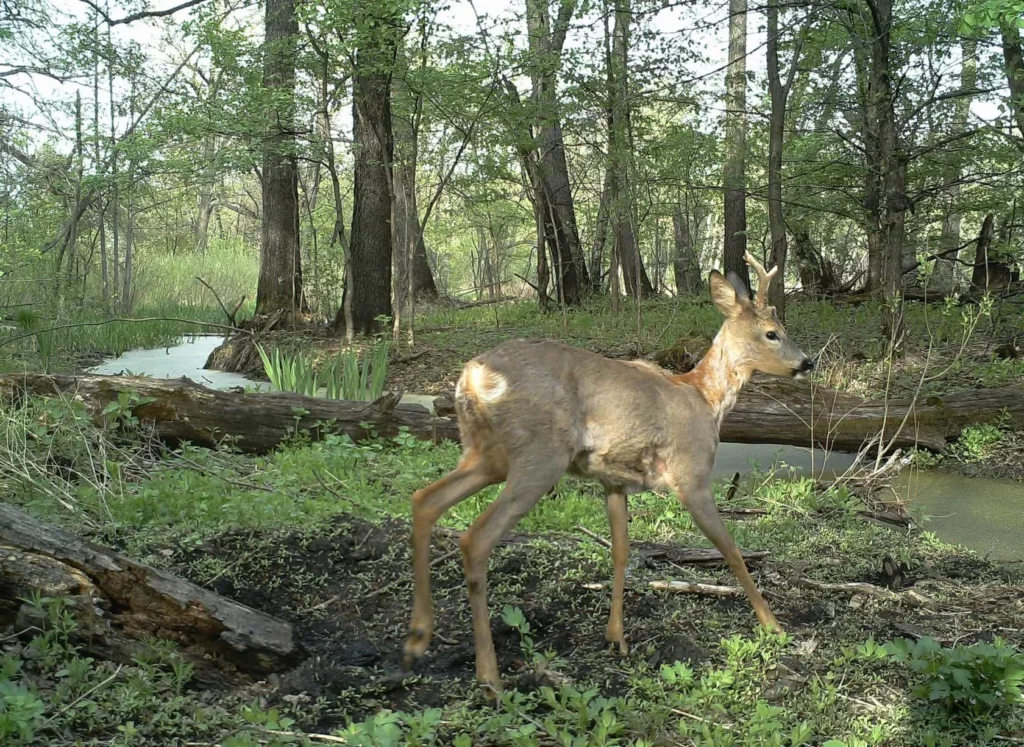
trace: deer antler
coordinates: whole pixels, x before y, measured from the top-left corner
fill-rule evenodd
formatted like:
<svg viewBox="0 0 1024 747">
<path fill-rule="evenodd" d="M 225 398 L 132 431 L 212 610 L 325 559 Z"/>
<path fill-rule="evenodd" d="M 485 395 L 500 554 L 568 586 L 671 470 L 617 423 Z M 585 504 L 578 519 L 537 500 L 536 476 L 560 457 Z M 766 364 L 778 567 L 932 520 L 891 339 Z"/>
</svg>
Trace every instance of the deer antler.
<svg viewBox="0 0 1024 747">
<path fill-rule="evenodd" d="M 744 258 L 747 264 L 756 271 L 758 278 L 758 286 L 754 303 L 759 308 L 767 307 L 768 303 L 768 289 L 772 279 L 778 270 L 778 266 L 773 267 L 771 271 L 766 271 L 764 267 L 748 252 L 746 252 Z"/>
</svg>

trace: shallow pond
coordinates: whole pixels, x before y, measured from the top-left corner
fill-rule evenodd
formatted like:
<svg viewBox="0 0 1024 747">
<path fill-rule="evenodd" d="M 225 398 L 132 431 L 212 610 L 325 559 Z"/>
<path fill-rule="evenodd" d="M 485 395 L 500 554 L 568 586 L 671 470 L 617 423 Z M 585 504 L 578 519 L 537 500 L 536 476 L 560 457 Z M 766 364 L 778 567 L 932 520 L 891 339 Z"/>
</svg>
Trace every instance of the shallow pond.
<svg viewBox="0 0 1024 747">
<path fill-rule="evenodd" d="M 924 526 L 945 541 L 964 545 L 998 560 L 1024 560 L 1024 484 L 1012 481 L 960 476 L 938 471 L 906 470 L 894 486 L 899 497 L 911 501 L 918 513 L 932 517 Z M 89 373 L 114 375 L 126 372 L 158 378 L 179 378 L 185 376 L 209 388 L 224 389 L 240 386 L 270 389 L 270 385 L 236 373 L 203 369 L 208 356 L 223 339 L 217 335 L 197 335 L 171 347 L 145 350 L 133 350 L 90 369 Z M 763 470 L 784 465 L 802 474 L 827 479 L 845 471 L 855 461 L 852 454 L 771 444 L 744 444 L 722 443 L 714 467 L 715 479 L 730 478 L 737 472 L 745 473 L 756 467 Z M 433 395 L 405 394 L 402 401 L 422 405 L 432 410 Z"/>
<path fill-rule="evenodd" d="M 218 335 L 197 335 L 175 345 L 163 348 L 130 350 L 118 357 L 109 359 L 87 371 L 89 373 L 105 375 L 118 375 L 122 374 L 143 375 L 154 378 L 177 378 L 186 377 L 198 383 L 213 389 L 225 389 L 238 386 L 261 386 L 269 389 L 269 384 L 252 380 L 244 375 L 230 372 L 203 369 L 210 354 L 224 339 Z"/>
</svg>

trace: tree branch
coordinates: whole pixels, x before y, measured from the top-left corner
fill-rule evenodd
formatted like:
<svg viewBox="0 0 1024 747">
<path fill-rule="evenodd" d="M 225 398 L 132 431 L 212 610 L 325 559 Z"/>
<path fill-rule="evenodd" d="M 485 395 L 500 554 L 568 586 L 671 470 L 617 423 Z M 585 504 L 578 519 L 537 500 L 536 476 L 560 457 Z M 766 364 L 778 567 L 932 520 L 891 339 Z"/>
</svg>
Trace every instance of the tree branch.
<svg viewBox="0 0 1024 747">
<path fill-rule="evenodd" d="M 207 0 L 188 0 L 176 6 L 165 9 L 153 11 L 140 11 L 118 19 L 112 19 L 107 13 L 91 0 L 80 0 L 92 9 L 110 26 L 132 23 L 136 21 L 151 18 L 163 17 L 171 15 L 177 12 L 201 4 Z"/>
</svg>

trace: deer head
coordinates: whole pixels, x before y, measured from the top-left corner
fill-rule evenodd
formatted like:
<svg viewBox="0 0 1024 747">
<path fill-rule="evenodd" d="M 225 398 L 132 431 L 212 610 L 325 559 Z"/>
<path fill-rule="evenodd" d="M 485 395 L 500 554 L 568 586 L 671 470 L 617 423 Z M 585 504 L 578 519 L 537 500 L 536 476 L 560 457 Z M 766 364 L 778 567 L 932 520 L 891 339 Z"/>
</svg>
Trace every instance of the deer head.
<svg viewBox="0 0 1024 747">
<path fill-rule="evenodd" d="M 766 374 L 803 379 L 816 365 L 788 336 L 777 315 L 775 307 L 768 305 L 768 289 L 778 267 L 768 271 L 747 252 L 744 260 L 757 273 L 758 283 L 755 299 L 751 299 L 743 281 L 731 272 L 727 278 L 716 270 L 710 274 L 710 287 L 713 302 L 726 318 L 720 334 L 733 366 L 748 372 L 759 371 Z"/>
</svg>

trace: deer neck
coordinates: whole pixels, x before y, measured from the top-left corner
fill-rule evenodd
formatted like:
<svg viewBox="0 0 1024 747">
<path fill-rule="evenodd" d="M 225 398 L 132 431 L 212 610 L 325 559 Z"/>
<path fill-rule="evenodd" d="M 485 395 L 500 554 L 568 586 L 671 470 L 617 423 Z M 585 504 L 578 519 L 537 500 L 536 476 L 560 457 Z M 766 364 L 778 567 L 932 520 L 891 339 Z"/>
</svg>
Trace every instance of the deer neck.
<svg viewBox="0 0 1024 747">
<path fill-rule="evenodd" d="M 723 329 L 715 338 L 709 350 L 694 369 L 681 377 L 680 381 L 689 384 L 698 390 L 710 406 L 719 424 L 733 407 L 742 388 L 752 376 L 752 369 L 737 356 L 730 353 L 727 337 Z"/>
</svg>

